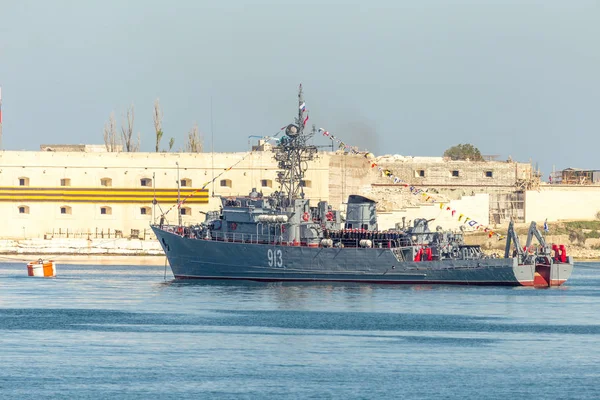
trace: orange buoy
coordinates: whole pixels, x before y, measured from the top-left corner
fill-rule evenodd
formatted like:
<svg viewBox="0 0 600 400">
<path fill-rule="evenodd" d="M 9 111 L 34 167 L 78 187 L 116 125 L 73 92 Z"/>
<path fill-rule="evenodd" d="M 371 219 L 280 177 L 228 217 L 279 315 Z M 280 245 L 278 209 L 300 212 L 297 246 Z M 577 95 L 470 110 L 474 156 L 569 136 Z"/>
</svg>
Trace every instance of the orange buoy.
<svg viewBox="0 0 600 400">
<path fill-rule="evenodd" d="M 56 277 L 56 267 L 55 263 L 51 260 L 47 260 L 39 259 L 40 260 L 29 262 L 27 265 L 28 276 L 39 277 Z"/>
</svg>

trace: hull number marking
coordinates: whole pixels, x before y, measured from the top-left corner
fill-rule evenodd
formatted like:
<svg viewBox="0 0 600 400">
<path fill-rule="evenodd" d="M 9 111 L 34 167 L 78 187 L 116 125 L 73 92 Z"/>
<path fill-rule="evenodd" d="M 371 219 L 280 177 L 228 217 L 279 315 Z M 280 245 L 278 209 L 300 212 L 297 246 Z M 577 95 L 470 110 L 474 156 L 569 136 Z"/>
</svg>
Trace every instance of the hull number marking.
<svg viewBox="0 0 600 400">
<path fill-rule="evenodd" d="M 269 267 L 279 267 L 279 268 L 283 267 L 282 252 L 280 249 L 275 250 L 269 249 L 268 249 L 267 253 L 268 263 Z"/>
</svg>

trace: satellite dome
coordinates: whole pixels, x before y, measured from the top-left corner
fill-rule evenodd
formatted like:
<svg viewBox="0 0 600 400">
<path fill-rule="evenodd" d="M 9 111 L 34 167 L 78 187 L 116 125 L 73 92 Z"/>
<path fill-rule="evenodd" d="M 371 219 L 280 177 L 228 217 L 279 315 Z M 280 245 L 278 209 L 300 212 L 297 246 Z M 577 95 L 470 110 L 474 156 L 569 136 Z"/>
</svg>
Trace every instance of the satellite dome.
<svg viewBox="0 0 600 400">
<path fill-rule="evenodd" d="M 299 129 L 297 125 L 293 124 L 289 124 L 286 129 L 286 134 L 291 137 L 294 137 L 298 135 L 299 131 Z"/>
</svg>

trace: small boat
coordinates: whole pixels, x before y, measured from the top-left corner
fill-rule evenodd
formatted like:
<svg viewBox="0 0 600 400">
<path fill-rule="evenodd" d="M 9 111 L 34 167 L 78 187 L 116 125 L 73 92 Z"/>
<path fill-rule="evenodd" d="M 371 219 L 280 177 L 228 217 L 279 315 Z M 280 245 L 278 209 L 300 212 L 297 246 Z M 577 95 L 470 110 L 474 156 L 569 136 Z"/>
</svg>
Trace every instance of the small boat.
<svg viewBox="0 0 600 400">
<path fill-rule="evenodd" d="M 28 276 L 39 277 L 56 277 L 56 264 L 51 260 L 44 260 L 40 258 L 36 261 L 29 262 L 27 265 Z"/>
</svg>

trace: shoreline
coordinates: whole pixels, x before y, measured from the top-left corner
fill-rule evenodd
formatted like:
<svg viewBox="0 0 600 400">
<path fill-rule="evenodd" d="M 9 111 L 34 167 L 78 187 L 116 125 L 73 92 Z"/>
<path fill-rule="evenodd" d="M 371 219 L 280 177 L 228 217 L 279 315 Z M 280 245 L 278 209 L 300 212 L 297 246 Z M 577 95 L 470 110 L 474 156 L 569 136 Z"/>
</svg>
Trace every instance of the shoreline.
<svg viewBox="0 0 600 400">
<path fill-rule="evenodd" d="M 42 258 L 55 261 L 58 264 L 104 265 L 150 266 L 157 266 L 164 267 L 168 263 L 164 255 L 80 255 L 58 254 L 54 255 L 40 254 L 16 254 L 0 254 L 0 263 L 27 263 Z"/>
</svg>

